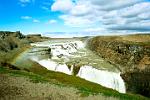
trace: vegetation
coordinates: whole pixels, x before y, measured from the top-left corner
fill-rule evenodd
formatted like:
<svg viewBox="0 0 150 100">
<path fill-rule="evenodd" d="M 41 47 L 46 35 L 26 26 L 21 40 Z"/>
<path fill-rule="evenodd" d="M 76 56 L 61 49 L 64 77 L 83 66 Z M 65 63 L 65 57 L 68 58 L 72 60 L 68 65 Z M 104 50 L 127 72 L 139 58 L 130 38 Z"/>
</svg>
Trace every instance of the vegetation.
<svg viewBox="0 0 150 100">
<path fill-rule="evenodd" d="M 59 85 L 51 84 L 47 82 L 37 83 L 31 81 L 26 77 L 17 77 L 14 75 L 1 74 L 0 81 L 0 99 L 10 100 L 16 100 L 16 97 L 19 100 L 24 100 L 28 99 L 35 100 L 69 100 L 103 100 L 119 100 L 116 98 L 112 97 L 108 97 L 101 95 L 91 95 L 87 97 L 80 96 L 79 90 L 78 90 L 75 88 L 70 87 L 66 87 Z"/>
<path fill-rule="evenodd" d="M 11 70 L 4 67 L 0 67 L 0 73 L 9 73 L 10 75 L 21 76 L 30 78 L 32 82 L 49 82 L 49 83 L 57 85 L 61 87 L 73 87 L 78 89 L 81 96 L 96 95 L 101 94 L 109 97 L 113 97 L 120 98 L 122 100 L 144 100 L 148 99 L 139 95 L 127 94 L 122 94 L 118 92 L 111 89 L 106 88 L 101 86 L 98 84 L 87 81 L 74 76 L 70 76 L 62 73 L 50 71 L 41 66 L 36 63 L 32 62 L 33 65 L 34 63 L 34 66 L 25 70 Z"/>
</svg>

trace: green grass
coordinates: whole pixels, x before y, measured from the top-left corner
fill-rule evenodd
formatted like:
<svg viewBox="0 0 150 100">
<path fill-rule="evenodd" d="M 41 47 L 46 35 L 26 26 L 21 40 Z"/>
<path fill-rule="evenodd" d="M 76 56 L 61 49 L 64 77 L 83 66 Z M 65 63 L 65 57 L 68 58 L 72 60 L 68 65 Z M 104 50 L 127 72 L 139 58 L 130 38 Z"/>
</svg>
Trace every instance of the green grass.
<svg viewBox="0 0 150 100">
<path fill-rule="evenodd" d="M 22 77 L 26 77 L 30 79 L 30 81 L 35 82 L 33 83 L 43 82 L 41 83 L 47 82 L 49 81 L 45 78 L 39 75 L 35 74 L 34 73 L 21 70 L 12 70 L 2 67 L 0 67 L 0 74 L 8 74 L 13 76 L 20 77 L 21 76 Z"/>
<path fill-rule="evenodd" d="M 35 66 L 31 68 L 28 69 L 30 72 L 19 70 L 12 70 L 1 67 L 0 68 L 0 73 L 6 74 L 7 73 L 14 76 L 28 77 L 32 82 L 48 82 L 56 85 L 68 87 L 72 87 L 76 88 L 81 92 L 78 92 L 82 95 L 80 96 L 84 96 L 100 94 L 107 96 L 120 98 L 122 100 L 148 100 L 148 98 L 139 95 L 131 94 L 122 94 L 118 92 L 111 89 L 106 88 L 101 86 L 101 85 L 87 81 L 83 79 L 73 76 L 67 75 L 62 73 L 50 71 L 46 69 L 35 63 Z"/>
</svg>

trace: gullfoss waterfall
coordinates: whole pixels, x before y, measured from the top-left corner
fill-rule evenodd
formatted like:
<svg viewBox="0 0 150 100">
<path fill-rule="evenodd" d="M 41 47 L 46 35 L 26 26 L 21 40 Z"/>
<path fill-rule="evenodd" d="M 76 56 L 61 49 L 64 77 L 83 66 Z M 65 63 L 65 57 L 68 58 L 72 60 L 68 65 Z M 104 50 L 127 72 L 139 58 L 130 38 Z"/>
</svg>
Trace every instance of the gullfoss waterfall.
<svg viewBox="0 0 150 100">
<path fill-rule="evenodd" d="M 100 61 L 104 63 L 105 62 L 101 59 L 99 60 L 98 56 L 97 59 L 90 60 L 89 57 L 94 57 L 96 56 L 91 56 L 91 51 L 90 53 L 86 47 L 85 48 L 85 43 L 84 43 L 81 41 L 49 41 L 45 42 L 42 42 L 30 44 L 33 46 L 38 49 L 39 48 L 45 47 L 50 48 L 50 58 L 40 59 L 37 57 L 33 57 L 30 59 L 38 63 L 49 70 L 60 72 L 70 75 L 76 75 L 76 76 L 92 82 L 97 83 L 101 85 L 106 87 L 111 88 L 120 92 L 121 93 L 126 93 L 126 90 L 124 82 L 120 75 L 120 72 L 118 71 L 111 71 L 109 70 L 112 69 L 112 66 L 108 64 L 107 65 L 106 63 L 107 67 L 103 67 L 103 65 L 99 64 Z M 109 66 L 111 67 L 110 69 L 109 68 L 108 70 Z M 68 67 L 68 63 L 69 61 L 69 65 Z M 78 68 L 78 70 L 77 71 L 76 69 Z M 76 73 L 75 74 L 75 69 L 76 71 Z"/>
</svg>

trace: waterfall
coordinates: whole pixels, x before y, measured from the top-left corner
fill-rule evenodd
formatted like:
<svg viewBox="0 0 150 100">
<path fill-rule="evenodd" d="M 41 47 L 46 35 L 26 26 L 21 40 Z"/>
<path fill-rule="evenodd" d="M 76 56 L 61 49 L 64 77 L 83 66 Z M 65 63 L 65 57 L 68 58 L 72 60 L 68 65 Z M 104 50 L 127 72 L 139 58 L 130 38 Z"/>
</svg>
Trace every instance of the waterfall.
<svg viewBox="0 0 150 100">
<path fill-rule="evenodd" d="M 80 41 L 76 41 L 70 42 L 67 41 L 67 42 L 56 43 L 48 44 L 44 42 L 45 43 L 34 43 L 30 45 L 40 47 L 46 47 L 51 48 L 52 58 L 50 59 L 45 59 L 39 60 L 34 58 L 31 60 L 35 61 L 41 65 L 49 70 L 55 71 L 58 72 L 62 72 L 69 75 L 72 75 L 73 71 L 73 66 L 69 69 L 67 65 L 66 65 L 64 61 L 63 64 L 62 64 L 52 59 L 61 59 L 61 57 L 66 57 L 68 59 L 67 57 L 74 56 L 79 56 L 77 55 L 72 55 L 72 53 L 77 52 L 78 52 L 78 49 L 83 48 L 84 48 L 84 43 Z M 119 72 L 112 72 L 105 70 L 100 70 L 93 67 L 95 66 L 83 65 L 85 66 L 81 66 L 79 71 L 77 75 L 79 77 L 84 79 L 101 85 L 106 87 L 111 88 L 118 91 L 122 93 L 125 93 L 126 91 L 124 82 L 122 78 L 121 77 Z M 82 58 L 81 55 L 80 57 Z"/>
<path fill-rule="evenodd" d="M 94 68 L 91 66 L 82 66 L 79 71 L 77 75 L 79 77 L 92 82 L 97 83 L 101 85 L 106 87 L 111 88 L 120 92 L 120 93 L 124 93 L 126 92 L 125 85 L 123 80 L 120 76 L 120 73 L 110 72 L 102 70 L 97 70 L 99 69 Z M 43 60 L 37 61 L 38 63 L 49 70 L 55 71 L 58 72 L 62 72 L 69 75 L 72 75 L 73 71 L 73 66 L 71 66 L 71 71 L 66 64 L 57 64 L 56 62 L 49 60 L 45 60 L 47 59 Z"/>
<path fill-rule="evenodd" d="M 103 86 L 114 89 L 122 93 L 125 93 L 126 92 L 125 87 L 124 81 L 123 80 L 120 76 L 120 73 L 110 72 L 102 70 L 97 70 L 99 69 L 94 68 L 91 66 L 82 66 L 79 71 L 77 75 L 78 76 L 87 80 L 93 82 L 100 84 Z"/>
<path fill-rule="evenodd" d="M 46 47 L 51 48 L 52 58 L 55 58 L 53 59 L 58 58 L 60 57 L 61 59 L 61 56 L 66 57 L 67 56 L 71 56 L 71 53 L 77 52 L 78 49 L 83 48 L 84 48 L 85 45 L 84 44 L 82 41 L 69 41 L 65 42 L 60 42 L 56 43 L 58 42 L 54 43 L 50 44 L 51 43 L 48 44 L 44 42 L 32 43 L 31 42 L 31 46 L 42 47 Z"/>
<path fill-rule="evenodd" d="M 37 61 L 38 63 L 49 70 L 55 71 L 58 72 L 62 72 L 69 75 L 72 75 L 72 70 L 70 70 L 66 64 L 58 64 L 55 62 L 48 59 L 49 60 L 44 59 L 44 60 Z M 72 69 L 72 68 L 71 67 L 71 69 Z"/>
</svg>

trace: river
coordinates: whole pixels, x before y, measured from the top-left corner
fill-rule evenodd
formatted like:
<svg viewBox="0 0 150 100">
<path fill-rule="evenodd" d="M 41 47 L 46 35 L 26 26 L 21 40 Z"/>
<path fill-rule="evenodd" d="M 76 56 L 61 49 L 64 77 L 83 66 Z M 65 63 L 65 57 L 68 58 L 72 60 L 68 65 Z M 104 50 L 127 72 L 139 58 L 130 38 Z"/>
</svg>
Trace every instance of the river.
<svg viewBox="0 0 150 100">
<path fill-rule="evenodd" d="M 73 40 L 61 39 L 63 40 L 56 39 L 58 40 L 53 40 L 41 42 L 33 43 L 31 44 L 32 48 L 29 50 L 25 52 L 19 57 L 18 58 L 15 63 L 18 64 L 22 63 L 23 60 L 30 59 L 38 63 L 49 70 L 60 72 L 70 75 L 76 75 L 76 76 L 84 79 L 101 85 L 116 90 L 121 93 L 126 93 L 125 83 L 124 82 L 120 75 L 120 74 L 119 70 L 108 62 L 101 58 L 97 55 L 91 51 L 87 48 L 86 47 L 86 43 L 80 40 Z"/>
</svg>

